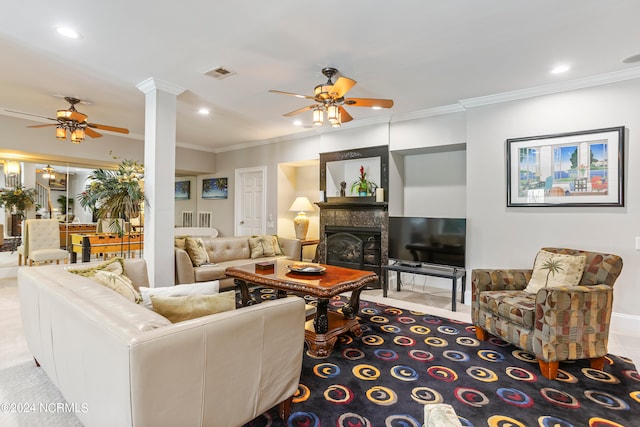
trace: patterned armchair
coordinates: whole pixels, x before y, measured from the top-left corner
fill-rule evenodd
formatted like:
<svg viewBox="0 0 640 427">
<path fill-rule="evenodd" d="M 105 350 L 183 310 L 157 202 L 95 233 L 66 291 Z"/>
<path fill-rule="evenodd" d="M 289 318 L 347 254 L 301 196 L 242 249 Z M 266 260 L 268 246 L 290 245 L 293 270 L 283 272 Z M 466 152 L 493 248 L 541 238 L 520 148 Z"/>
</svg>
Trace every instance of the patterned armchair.
<svg viewBox="0 0 640 427">
<path fill-rule="evenodd" d="M 514 270 L 498 270 L 476 269 L 472 270 L 472 319 L 478 339 L 485 340 L 490 333 L 536 356 L 543 376 L 550 379 L 556 379 L 559 362 L 567 360 L 590 359 L 591 368 L 604 369 L 604 357 L 607 353 L 608 338 L 613 298 L 613 285 L 621 271 L 623 263 L 621 258 L 616 255 L 561 248 L 542 248 L 549 252 L 571 255 L 586 255 L 586 265 L 578 286 L 546 287 L 534 294 L 523 292 L 531 278 L 533 270 L 526 269 Z"/>
</svg>

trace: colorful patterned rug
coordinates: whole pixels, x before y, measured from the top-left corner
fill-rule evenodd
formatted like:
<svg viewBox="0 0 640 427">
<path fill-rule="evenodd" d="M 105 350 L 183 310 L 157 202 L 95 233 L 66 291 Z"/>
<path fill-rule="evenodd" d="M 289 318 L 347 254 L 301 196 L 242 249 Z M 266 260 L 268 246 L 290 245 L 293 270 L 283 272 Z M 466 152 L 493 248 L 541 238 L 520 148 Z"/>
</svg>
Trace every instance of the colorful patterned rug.
<svg viewBox="0 0 640 427">
<path fill-rule="evenodd" d="M 300 384 L 292 406 L 292 414 L 285 424 L 273 409 L 250 423 L 246 427 L 286 426 L 293 427 L 335 426 L 340 427 L 418 427 L 423 425 L 424 404 L 445 403 L 453 406 L 463 426 L 556 427 L 584 426 L 599 427 L 640 425 L 640 376 L 630 359 L 612 355 L 607 356 L 604 371 L 591 369 L 586 361 L 561 363 L 558 379 L 551 381 L 541 376 L 537 362 L 532 355 L 496 338 L 483 342 L 477 340 L 472 325 L 453 320 L 361 300 L 359 313 L 363 334 L 360 338 L 342 336 L 330 357 L 321 360 L 304 355 Z M 348 301 L 343 297 L 336 297 L 330 303 L 330 309 L 338 310 Z M 274 297 L 273 290 L 261 289 L 256 291 L 258 298 L 269 299 Z"/>
</svg>

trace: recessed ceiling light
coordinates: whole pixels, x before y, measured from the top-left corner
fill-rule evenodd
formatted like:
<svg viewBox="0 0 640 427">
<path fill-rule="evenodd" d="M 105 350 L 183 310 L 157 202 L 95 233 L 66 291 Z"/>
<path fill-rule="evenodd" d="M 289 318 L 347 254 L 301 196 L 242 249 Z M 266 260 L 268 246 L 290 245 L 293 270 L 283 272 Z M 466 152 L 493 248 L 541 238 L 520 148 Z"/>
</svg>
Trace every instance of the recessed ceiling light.
<svg viewBox="0 0 640 427">
<path fill-rule="evenodd" d="M 571 68 L 567 65 L 556 65 L 551 71 L 552 74 L 560 74 L 568 71 Z"/>
<path fill-rule="evenodd" d="M 383 108 L 379 106 L 374 106 L 370 108 L 372 108 L 372 109 L 376 110 L 380 110 Z"/>
<path fill-rule="evenodd" d="M 298 120 L 296 120 L 293 122 L 294 126 L 302 126 L 302 121 Z"/>
<path fill-rule="evenodd" d="M 77 39 L 81 38 L 81 37 L 80 33 L 69 27 L 59 27 L 58 26 L 57 31 L 59 34 L 69 38 Z"/>
<path fill-rule="evenodd" d="M 204 115 L 208 115 L 210 114 L 210 110 L 206 108 L 200 108 L 198 111 L 199 114 Z"/>
</svg>

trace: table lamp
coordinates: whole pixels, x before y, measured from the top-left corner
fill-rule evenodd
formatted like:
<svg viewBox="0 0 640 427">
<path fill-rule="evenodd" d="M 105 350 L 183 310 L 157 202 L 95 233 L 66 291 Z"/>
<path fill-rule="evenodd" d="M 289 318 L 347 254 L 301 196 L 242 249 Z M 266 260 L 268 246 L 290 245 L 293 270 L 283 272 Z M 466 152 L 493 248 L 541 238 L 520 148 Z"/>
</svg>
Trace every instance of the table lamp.
<svg viewBox="0 0 640 427">
<path fill-rule="evenodd" d="M 304 211 L 313 211 L 313 206 L 310 202 L 307 197 L 297 197 L 291 206 L 289 211 L 297 211 L 298 213 L 294 220 L 294 226 L 295 230 L 296 238 L 300 240 L 305 240 L 307 233 L 309 225 L 309 220 Z"/>
</svg>

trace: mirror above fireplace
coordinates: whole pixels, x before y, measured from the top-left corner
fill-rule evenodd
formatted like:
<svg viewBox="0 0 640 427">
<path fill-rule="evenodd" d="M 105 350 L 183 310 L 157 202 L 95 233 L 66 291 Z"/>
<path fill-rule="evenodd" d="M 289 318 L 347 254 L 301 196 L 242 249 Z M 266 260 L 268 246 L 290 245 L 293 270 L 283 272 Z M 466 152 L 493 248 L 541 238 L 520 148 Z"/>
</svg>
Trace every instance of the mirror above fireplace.
<svg viewBox="0 0 640 427">
<path fill-rule="evenodd" d="M 388 176 L 389 154 L 387 145 L 326 153 L 320 153 L 320 189 L 325 196 L 325 201 L 329 203 L 334 202 L 371 202 L 375 200 L 374 192 L 376 188 L 382 188 L 384 192 L 384 202 L 388 200 L 387 192 L 389 180 Z M 370 184 L 369 190 L 366 196 L 359 196 L 356 183 L 361 177 L 361 168 Z"/>
</svg>

